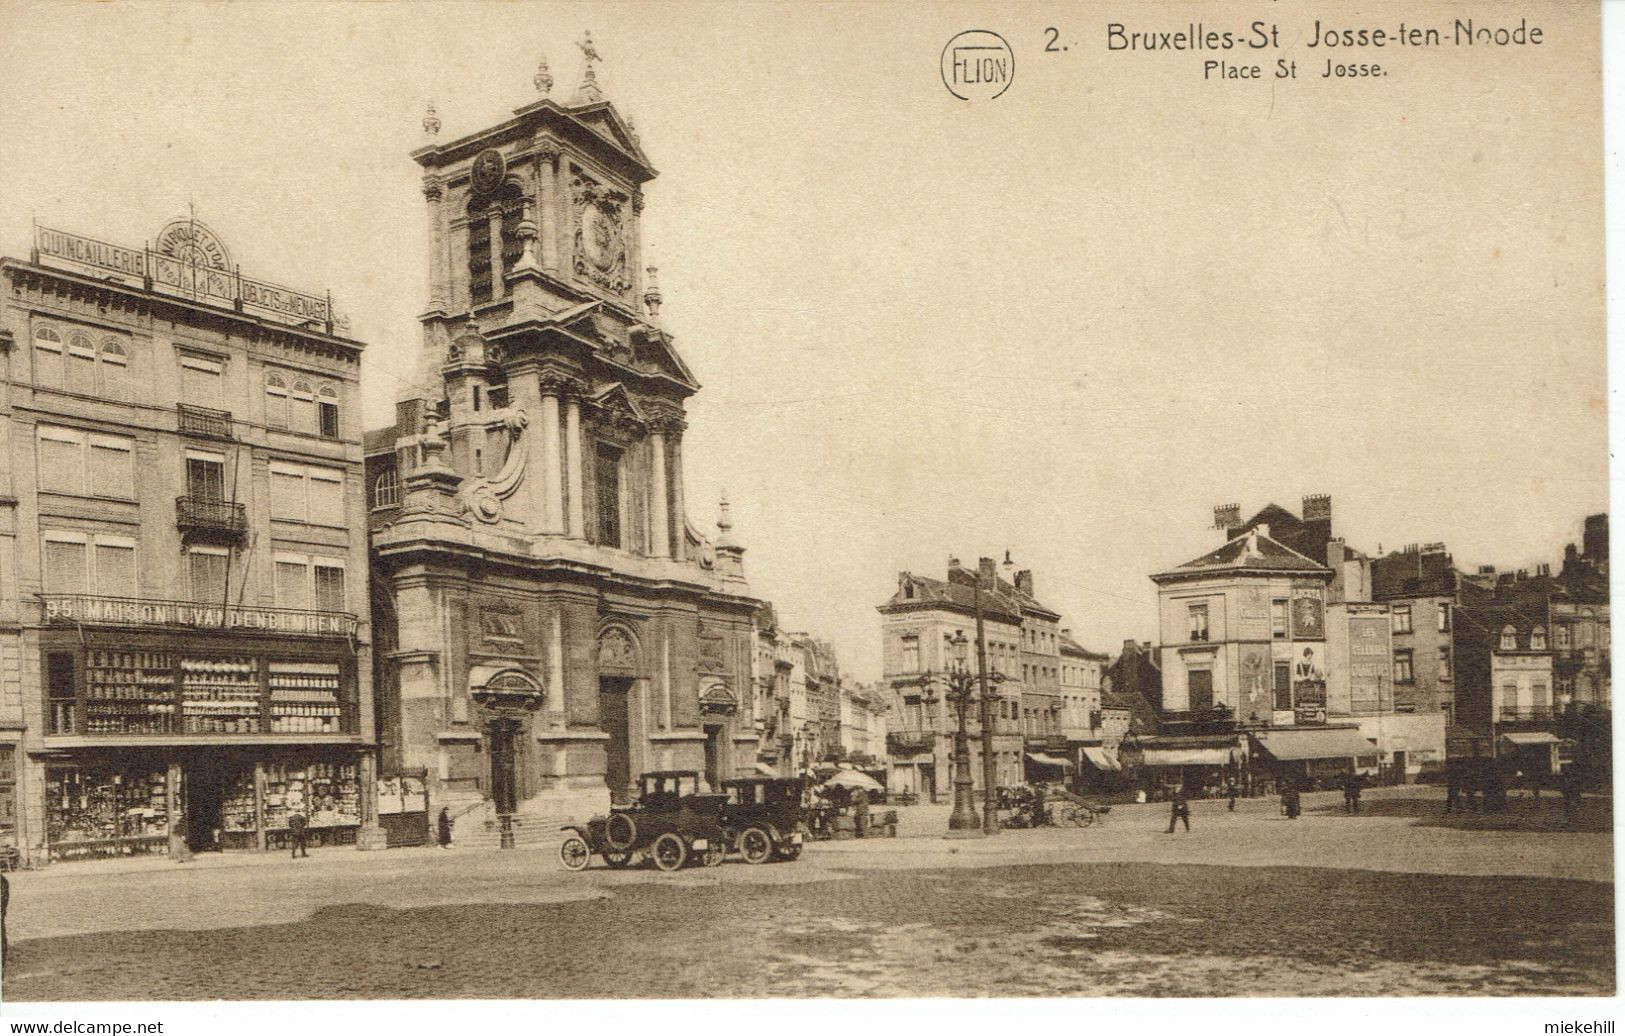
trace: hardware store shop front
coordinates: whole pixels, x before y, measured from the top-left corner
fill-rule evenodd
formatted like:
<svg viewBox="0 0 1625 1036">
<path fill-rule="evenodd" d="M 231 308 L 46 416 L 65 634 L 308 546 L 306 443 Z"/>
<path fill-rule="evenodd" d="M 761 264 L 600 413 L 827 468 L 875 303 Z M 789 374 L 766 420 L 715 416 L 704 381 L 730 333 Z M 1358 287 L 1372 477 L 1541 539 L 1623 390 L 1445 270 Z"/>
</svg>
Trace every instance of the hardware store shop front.
<svg viewBox="0 0 1625 1036">
<path fill-rule="evenodd" d="M 145 631 L 53 631 L 43 633 L 40 644 L 45 700 L 45 738 L 31 754 L 44 790 L 43 823 L 47 858 L 57 860 L 137 854 L 285 848 L 291 815 L 306 816 L 309 845 L 355 845 L 364 822 L 375 818 L 367 791 L 374 768 L 358 734 L 357 663 L 348 640 Z"/>
</svg>

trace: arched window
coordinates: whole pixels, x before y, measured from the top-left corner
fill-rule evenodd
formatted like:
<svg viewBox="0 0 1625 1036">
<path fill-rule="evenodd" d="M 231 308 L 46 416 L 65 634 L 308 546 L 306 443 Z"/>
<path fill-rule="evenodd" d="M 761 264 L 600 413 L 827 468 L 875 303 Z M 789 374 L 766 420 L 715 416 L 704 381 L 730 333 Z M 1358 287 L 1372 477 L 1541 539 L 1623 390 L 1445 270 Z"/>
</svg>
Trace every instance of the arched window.
<svg viewBox="0 0 1625 1036">
<path fill-rule="evenodd" d="M 292 384 L 290 396 L 290 428 L 294 431 L 314 435 L 317 431 L 315 407 L 315 395 L 312 385 L 305 379 L 296 379 Z"/>
<path fill-rule="evenodd" d="M 130 397 L 129 357 L 125 346 L 116 339 L 110 338 L 102 340 L 99 359 L 102 394 L 109 399 L 127 401 Z"/>
<path fill-rule="evenodd" d="M 1501 632 L 1500 641 L 1500 650 L 1507 651 L 1517 650 L 1517 640 L 1515 628 L 1511 625 L 1506 625 Z"/>
<path fill-rule="evenodd" d="M 90 336 L 84 333 L 74 333 L 68 338 L 64 387 L 68 391 L 92 396 L 96 394 L 96 348 Z"/>
<path fill-rule="evenodd" d="M 392 467 L 386 469 L 375 478 L 373 486 L 374 492 L 373 507 L 377 508 L 398 506 L 399 500 L 400 484 L 396 469 Z"/>
<path fill-rule="evenodd" d="M 339 417 L 338 394 L 335 386 L 329 383 L 321 385 L 318 391 L 317 410 L 319 432 L 324 438 L 339 438 Z"/>
<path fill-rule="evenodd" d="M 288 391 L 286 382 L 281 374 L 274 372 L 267 373 L 265 385 L 266 399 L 266 423 L 268 427 L 283 429 L 288 427 L 289 410 Z"/>
<path fill-rule="evenodd" d="M 1541 626 L 1535 626 L 1531 633 L 1530 642 L 1530 649 L 1536 651 L 1542 651 L 1547 649 L 1547 636 L 1545 628 Z"/>
<path fill-rule="evenodd" d="M 51 326 L 41 326 L 35 329 L 34 372 L 34 382 L 38 387 L 62 388 L 64 384 L 64 343 L 59 333 Z"/>
</svg>

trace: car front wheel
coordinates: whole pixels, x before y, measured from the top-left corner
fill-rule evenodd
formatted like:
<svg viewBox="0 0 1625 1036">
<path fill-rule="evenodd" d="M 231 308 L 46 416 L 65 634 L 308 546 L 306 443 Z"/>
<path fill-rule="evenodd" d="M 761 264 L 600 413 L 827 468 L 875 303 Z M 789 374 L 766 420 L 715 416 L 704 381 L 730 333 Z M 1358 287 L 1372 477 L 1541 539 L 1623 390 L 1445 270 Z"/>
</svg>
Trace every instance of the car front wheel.
<svg viewBox="0 0 1625 1036">
<path fill-rule="evenodd" d="M 768 832 L 761 827 L 751 827 L 744 830 L 740 835 L 737 843 L 744 860 L 748 864 L 761 864 L 767 862 L 773 854 L 773 841 Z"/>
<path fill-rule="evenodd" d="M 651 848 L 651 855 L 656 867 L 662 871 L 669 872 L 679 870 L 687 862 L 688 848 L 680 836 L 673 832 L 667 832 L 657 838 Z"/>
<path fill-rule="evenodd" d="M 587 844 L 579 835 L 572 835 L 562 842 L 559 849 L 559 857 L 562 865 L 567 869 L 573 871 L 580 871 L 586 869 L 590 861 L 591 853 Z"/>
</svg>

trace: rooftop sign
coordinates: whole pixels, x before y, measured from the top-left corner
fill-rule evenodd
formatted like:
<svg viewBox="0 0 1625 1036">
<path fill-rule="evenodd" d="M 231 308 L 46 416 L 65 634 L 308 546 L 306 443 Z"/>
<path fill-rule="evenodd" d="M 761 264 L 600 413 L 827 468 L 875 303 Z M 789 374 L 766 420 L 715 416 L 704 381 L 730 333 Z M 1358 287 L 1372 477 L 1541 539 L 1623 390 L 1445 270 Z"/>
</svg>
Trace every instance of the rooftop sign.
<svg viewBox="0 0 1625 1036">
<path fill-rule="evenodd" d="M 144 289 L 178 297 L 221 305 L 293 325 L 319 325 L 328 333 L 348 331 L 348 321 L 334 317 L 330 295 L 316 296 L 266 282 L 243 277 L 218 236 L 196 220 L 176 220 L 163 227 L 154 244 L 135 249 L 36 225 L 34 246 L 35 260 L 50 259 L 132 280 L 139 279 Z"/>
</svg>

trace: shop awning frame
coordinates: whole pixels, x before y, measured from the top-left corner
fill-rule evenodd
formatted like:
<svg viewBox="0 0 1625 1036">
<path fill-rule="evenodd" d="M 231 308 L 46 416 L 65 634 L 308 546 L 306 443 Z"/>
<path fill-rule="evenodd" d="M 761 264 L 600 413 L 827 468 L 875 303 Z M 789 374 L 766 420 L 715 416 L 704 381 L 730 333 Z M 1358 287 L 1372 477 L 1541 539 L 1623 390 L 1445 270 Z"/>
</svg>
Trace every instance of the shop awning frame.
<svg viewBox="0 0 1625 1036">
<path fill-rule="evenodd" d="M 1213 747 L 1146 747 L 1142 753 L 1142 765 L 1149 767 L 1192 766 L 1229 766 L 1232 760 L 1232 749 Z"/>
<path fill-rule="evenodd" d="M 1355 729 L 1341 728 L 1324 729 L 1316 728 L 1284 728 L 1257 732 L 1253 735 L 1265 752 L 1278 761 L 1301 761 L 1321 759 L 1354 759 L 1379 755 L 1379 748 Z"/>
<path fill-rule="evenodd" d="M 1069 768 L 1073 765 L 1070 761 L 1047 755 L 1042 753 L 1029 752 L 1025 754 L 1027 759 L 1040 764 L 1060 768 Z"/>
<path fill-rule="evenodd" d="M 1103 771 L 1116 772 L 1121 770 L 1121 764 L 1113 754 L 1103 747 L 1097 746 L 1084 746 L 1080 749 L 1084 757 L 1096 768 Z"/>
</svg>

